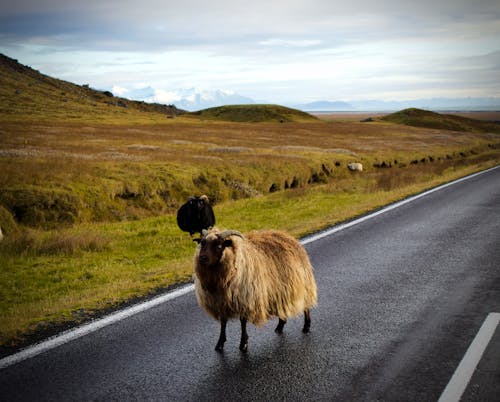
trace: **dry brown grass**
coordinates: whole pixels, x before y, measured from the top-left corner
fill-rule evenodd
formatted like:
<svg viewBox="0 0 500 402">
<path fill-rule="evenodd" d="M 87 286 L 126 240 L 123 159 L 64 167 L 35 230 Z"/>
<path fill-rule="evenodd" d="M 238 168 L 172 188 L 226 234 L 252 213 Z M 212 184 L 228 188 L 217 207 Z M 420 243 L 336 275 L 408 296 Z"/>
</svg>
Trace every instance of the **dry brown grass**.
<svg viewBox="0 0 500 402">
<path fill-rule="evenodd" d="M 430 149 L 438 153 L 443 150 L 448 152 L 479 143 L 496 141 L 499 136 L 452 132 L 444 130 L 424 129 L 381 123 L 371 124 L 339 122 L 268 124 L 204 122 L 204 124 L 194 123 L 179 123 L 138 126 L 104 125 L 92 125 L 82 126 L 68 123 L 56 125 L 26 124 L 21 127 L 18 123 L 4 123 L 0 125 L 0 157 L 16 157 L 76 160 L 109 161 L 121 160 L 156 161 L 190 161 L 205 154 L 236 153 L 239 161 L 242 155 L 276 154 L 294 156 L 310 153 L 327 153 L 342 149 L 369 159 L 373 150 L 381 154 L 403 152 L 409 155 L 427 153 Z"/>
<path fill-rule="evenodd" d="M 385 123 L 326 122 L 290 123 L 244 123 L 177 121 L 154 125 L 118 124 L 111 125 L 62 123 L 0 123 L 0 202 L 12 210 L 23 223 L 49 227 L 53 224 L 136 218 L 174 211 L 186 197 L 195 193 L 208 193 L 214 203 L 276 191 L 304 185 L 350 178 L 345 165 L 350 161 L 361 161 L 365 167 L 365 174 L 384 174 L 373 166 L 409 167 L 412 161 L 429 161 L 456 160 L 477 153 L 483 153 L 499 142 L 497 134 L 482 134 L 418 128 Z M 15 199 L 20 197 L 20 204 L 15 206 Z"/>
<path fill-rule="evenodd" d="M 358 122 L 365 119 L 370 118 L 376 119 L 387 115 L 390 113 L 374 112 L 341 112 L 319 113 L 312 112 L 312 114 L 322 120 L 329 121 L 335 121 Z M 500 111 L 454 111 L 448 112 L 447 110 L 446 114 L 460 116 L 485 121 L 500 121 Z"/>
<path fill-rule="evenodd" d="M 457 112 L 447 112 L 447 114 L 460 116 L 484 121 L 494 121 L 499 122 L 500 120 L 500 111 L 469 111 L 471 112 L 464 111 L 461 111 Z"/>
</svg>

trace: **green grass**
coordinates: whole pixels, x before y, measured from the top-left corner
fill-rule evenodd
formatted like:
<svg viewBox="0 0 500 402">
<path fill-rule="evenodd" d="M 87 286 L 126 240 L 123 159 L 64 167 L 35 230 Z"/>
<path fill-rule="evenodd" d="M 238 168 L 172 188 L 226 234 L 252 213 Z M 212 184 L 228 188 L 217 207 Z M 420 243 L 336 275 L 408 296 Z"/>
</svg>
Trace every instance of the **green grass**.
<svg viewBox="0 0 500 402">
<path fill-rule="evenodd" d="M 442 114 L 414 108 L 410 108 L 383 117 L 379 120 L 412 126 L 464 132 L 479 132 L 483 133 L 487 132 L 500 134 L 500 125 L 459 116 L 453 115 Z"/>
<path fill-rule="evenodd" d="M 175 212 L 189 195 L 206 193 L 214 205 L 219 226 L 244 231 L 260 228 L 278 228 L 300 237 L 439 183 L 500 163 L 500 138 L 494 132 L 464 131 L 406 126 L 389 122 L 364 123 L 319 121 L 289 109 L 271 105 L 233 106 L 167 119 L 164 107 L 124 101 L 127 107 L 107 103 L 122 100 L 87 88 L 48 77 L 0 56 L 0 226 L 7 235 L 0 243 L 0 345 L 19 345 L 28 334 L 58 323 L 79 322 L 107 308 L 190 279 L 194 243 L 176 227 Z M 364 172 L 350 173 L 346 167 L 349 161 L 363 162 Z"/>
<path fill-rule="evenodd" d="M 204 119 L 235 122 L 276 122 L 280 123 L 291 122 L 315 121 L 317 118 L 307 113 L 298 110 L 277 105 L 263 104 L 253 104 L 249 105 L 232 105 L 215 107 L 191 113 L 188 115 Z"/>
</svg>

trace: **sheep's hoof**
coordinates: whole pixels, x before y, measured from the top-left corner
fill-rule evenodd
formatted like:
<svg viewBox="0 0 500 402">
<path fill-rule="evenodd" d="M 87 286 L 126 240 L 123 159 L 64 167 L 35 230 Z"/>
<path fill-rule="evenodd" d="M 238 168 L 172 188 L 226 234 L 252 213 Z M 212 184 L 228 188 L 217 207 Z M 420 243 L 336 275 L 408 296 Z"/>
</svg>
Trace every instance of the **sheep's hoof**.
<svg viewBox="0 0 500 402">
<path fill-rule="evenodd" d="M 224 347 L 224 343 L 222 342 L 218 342 L 215 348 L 216 351 L 218 352 L 222 352 Z"/>
<path fill-rule="evenodd" d="M 305 325 L 302 330 L 303 333 L 309 333 L 310 331 L 310 325 Z"/>
<path fill-rule="evenodd" d="M 241 343 L 239 347 L 240 351 L 246 353 L 248 350 L 248 343 Z"/>
</svg>

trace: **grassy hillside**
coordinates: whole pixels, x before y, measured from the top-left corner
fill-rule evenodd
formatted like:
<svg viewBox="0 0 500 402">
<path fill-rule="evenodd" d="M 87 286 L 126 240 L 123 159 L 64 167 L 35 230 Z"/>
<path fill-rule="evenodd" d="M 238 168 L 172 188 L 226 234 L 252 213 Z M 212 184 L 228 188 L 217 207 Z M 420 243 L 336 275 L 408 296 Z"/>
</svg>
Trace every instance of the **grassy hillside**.
<svg viewBox="0 0 500 402">
<path fill-rule="evenodd" d="M 0 54 L 0 121 L 19 120 L 54 120 L 77 121 L 81 120 L 112 123 L 127 120 L 138 122 L 161 122 L 168 117 L 177 116 L 184 112 L 171 105 L 149 104 L 113 96 L 111 92 L 94 90 L 87 85 L 81 86 L 47 76 L 4 55 Z"/>
<path fill-rule="evenodd" d="M 231 105 L 211 108 L 191 113 L 190 115 L 199 117 L 203 119 L 236 122 L 277 122 L 281 123 L 290 122 L 298 122 L 317 121 L 316 117 L 302 111 L 277 105 L 259 104 L 261 105 Z"/>
<path fill-rule="evenodd" d="M 381 120 L 383 121 L 417 127 L 421 127 L 466 132 L 489 133 L 496 133 L 500 134 L 500 125 L 459 116 L 455 115 L 442 114 L 414 108 L 410 108 L 382 117 Z"/>
</svg>

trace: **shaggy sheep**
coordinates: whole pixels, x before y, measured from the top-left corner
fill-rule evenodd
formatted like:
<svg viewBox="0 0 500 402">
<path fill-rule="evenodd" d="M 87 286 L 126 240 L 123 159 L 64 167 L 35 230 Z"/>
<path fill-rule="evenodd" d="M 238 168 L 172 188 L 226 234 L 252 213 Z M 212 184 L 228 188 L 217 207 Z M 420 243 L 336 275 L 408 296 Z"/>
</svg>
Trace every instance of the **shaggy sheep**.
<svg viewBox="0 0 500 402">
<path fill-rule="evenodd" d="M 180 229 L 183 231 L 189 232 L 191 236 L 198 231 L 201 235 L 202 230 L 206 230 L 215 225 L 215 216 L 212 208 L 209 203 L 208 197 L 205 195 L 198 197 L 190 197 L 186 203 L 180 207 L 177 213 L 177 223 Z"/>
<path fill-rule="evenodd" d="M 349 170 L 354 171 L 363 171 L 363 165 L 360 163 L 356 162 L 352 162 L 347 165 Z"/>
<path fill-rule="evenodd" d="M 288 318 L 304 313 L 303 333 L 307 333 L 310 328 L 310 308 L 317 304 L 317 290 L 312 267 L 306 251 L 298 241 L 286 233 L 278 231 L 256 231 L 243 235 L 236 231 L 220 231 L 215 228 L 204 233 L 194 255 L 194 276 L 196 297 L 201 307 L 221 324 L 220 335 L 215 350 L 222 351 L 226 337 L 226 324 L 229 319 L 240 317 L 241 331 L 240 351 L 247 352 L 248 338 L 246 328 L 247 320 L 258 326 L 274 316 L 280 319 L 275 331 L 281 333 Z"/>
</svg>

